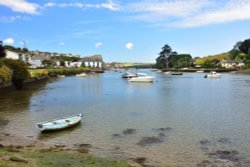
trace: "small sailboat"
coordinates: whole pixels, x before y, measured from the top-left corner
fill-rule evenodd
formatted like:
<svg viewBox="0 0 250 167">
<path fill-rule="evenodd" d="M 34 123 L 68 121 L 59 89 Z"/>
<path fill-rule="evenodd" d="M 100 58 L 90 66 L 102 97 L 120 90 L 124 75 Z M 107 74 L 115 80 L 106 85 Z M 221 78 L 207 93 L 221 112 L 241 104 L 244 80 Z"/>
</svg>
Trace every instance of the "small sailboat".
<svg viewBox="0 0 250 167">
<path fill-rule="evenodd" d="M 70 127 L 79 123 L 80 123 L 82 116 L 81 112 L 80 114 L 66 117 L 65 118 L 61 118 L 48 121 L 42 122 L 36 124 L 39 129 L 43 132 L 44 131 L 48 131 L 59 130 Z"/>
</svg>

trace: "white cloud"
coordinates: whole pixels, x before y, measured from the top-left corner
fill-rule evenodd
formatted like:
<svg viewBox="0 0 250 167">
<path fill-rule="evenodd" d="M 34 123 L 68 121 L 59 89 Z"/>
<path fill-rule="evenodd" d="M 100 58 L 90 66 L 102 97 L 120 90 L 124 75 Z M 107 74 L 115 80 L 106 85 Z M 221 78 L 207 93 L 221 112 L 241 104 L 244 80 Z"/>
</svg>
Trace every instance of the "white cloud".
<svg viewBox="0 0 250 167">
<path fill-rule="evenodd" d="M 79 3 L 54 3 L 50 2 L 43 5 L 45 8 L 48 7 L 73 7 L 85 9 L 88 8 L 95 8 L 99 9 L 103 8 L 104 9 L 108 9 L 114 11 L 116 11 L 120 9 L 120 5 L 116 2 L 113 0 L 108 0 L 104 3 L 95 4 Z"/>
<path fill-rule="evenodd" d="M 3 39 L 3 43 L 7 45 L 13 45 L 14 43 L 14 39 L 10 38 L 8 38 L 4 40 Z"/>
<path fill-rule="evenodd" d="M 194 13 L 205 5 L 208 4 L 208 0 L 171 0 L 151 1 L 153 0 L 149 1 L 144 1 L 132 3 L 130 3 L 127 7 L 128 10 L 136 14 L 136 18 L 143 20 L 150 21 L 167 19 L 165 18 L 169 17 L 184 17 Z"/>
<path fill-rule="evenodd" d="M 133 49 L 134 46 L 133 43 L 130 42 L 126 44 L 125 47 L 130 50 Z"/>
<path fill-rule="evenodd" d="M 39 7 L 40 6 L 34 3 L 27 2 L 26 0 L 0 0 L 0 5 L 2 5 L 10 8 L 15 12 L 25 13 L 32 14 L 37 14 L 37 11 Z"/>
<path fill-rule="evenodd" d="M 240 0 L 242 1 L 232 1 L 229 3 L 223 8 L 219 10 L 209 11 L 192 16 L 176 22 L 175 24 L 174 22 L 174 26 L 181 27 L 196 27 L 208 25 L 222 23 L 226 23 L 241 20 L 249 20 L 250 18 L 250 1 Z"/>
<path fill-rule="evenodd" d="M 59 45 L 63 46 L 64 44 L 65 46 L 65 42 L 59 42 Z"/>
<path fill-rule="evenodd" d="M 95 44 L 95 47 L 98 48 L 102 46 L 102 44 L 103 43 L 99 42 Z"/>
<path fill-rule="evenodd" d="M 144 1 L 129 3 L 124 9 L 128 11 L 134 15 L 133 18 L 139 20 L 149 22 L 155 26 L 166 27 L 175 27 L 184 28 L 204 26 L 214 24 L 218 24 L 231 22 L 241 20 L 250 20 L 250 0 L 230 0 L 226 1 L 210 0 L 156 0 L 158 1 L 150 0 L 144 0 Z"/>
</svg>

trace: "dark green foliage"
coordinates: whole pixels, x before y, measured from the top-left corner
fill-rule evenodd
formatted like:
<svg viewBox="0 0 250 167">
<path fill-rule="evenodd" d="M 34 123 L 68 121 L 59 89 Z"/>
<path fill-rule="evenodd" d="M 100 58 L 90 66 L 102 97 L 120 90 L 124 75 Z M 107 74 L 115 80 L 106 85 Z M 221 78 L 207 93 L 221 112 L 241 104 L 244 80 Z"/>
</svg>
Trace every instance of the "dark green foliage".
<svg viewBox="0 0 250 167">
<path fill-rule="evenodd" d="M 43 59 L 42 64 L 47 67 L 51 67 L 55 66 L 55 63 L 53 61 L 49 60 L 44 60 Z"/>
<path fill-rule="evenodd" d="M 81 58 L 75 57 L 64 56 L 61 56 L 57 57 L 52 57 L 52 59 L 57 60 L 59 60 L 61 63 L 61 61 L 66 62 L 64 61 L 72 62 L 76 62 Z"/>
<path fill-rule="evenodd" d="M 12 70 L 12 82 L 17 89 L 22 89 L 23 87 L 23 81 L 31 76 L 30 75 L 30 74 L 27 68 L 27 66 L 24 62 L 19 60 L 5 59 L 4 62 L 4 64 Z"/>
<path fill-rule="evenodd" d="M 216 66 L 217 65 L 210 60 L 206 60 L 202 65 L 203 67 L 207 69 L 211 68 L 215 68 Z"/>
<path fill-rule="evenodd" d="M 157 57 L 156 62 L 156 67 L 160 69 L 164 68 L 168 68 L 169 64 L 169 60 L 170 56 L 174 56 L 177 55 L 177 52 L 173 52 L 171 47 L 169 45 L 165 44 L 162 48 L 162 50 L 159 54 L 159 57 Z"/>
<path fill-rule="evenodd" d="M 4 46 L 5 50 L 13 51 L 14 52 L 25 53 L 29 52 L 27 48 L 21 48 L 19 47 L 17 48 L 10 45 L 6 45 Z"/>
<path fill-rule="evenodd" d="M 6 56 L 6 53 L 4 47 L 2 45 L 2 41 L 0 41 L 0 58 L 2 58 Z"/>
<path fill-rule="evenodd" d="M 247 54 L 248 54 L 250 47 L 250 39 L 247 39 L 241 43 L 239 47 L 239 50 L 244 53 Z"/>
<path fill-rule="evenodd" d="M 178 55 L 171 55 L 169 58 L 169 67 L 174 68 L 179 68 L 188 67 L 192 66 L 193 62 L 192 58 L 190 54 L 180 54 Z"/>
<path fill-rule="evenodd" d="M 247 39 L 242 42 L 237 42 L 234 46 L 232 50 L 230 52 L 230 56 L 229 56 L 231 60 L 243 61 L 245 64 L 245 68 L 250 68 L 250 39 Z"/>
</svg>

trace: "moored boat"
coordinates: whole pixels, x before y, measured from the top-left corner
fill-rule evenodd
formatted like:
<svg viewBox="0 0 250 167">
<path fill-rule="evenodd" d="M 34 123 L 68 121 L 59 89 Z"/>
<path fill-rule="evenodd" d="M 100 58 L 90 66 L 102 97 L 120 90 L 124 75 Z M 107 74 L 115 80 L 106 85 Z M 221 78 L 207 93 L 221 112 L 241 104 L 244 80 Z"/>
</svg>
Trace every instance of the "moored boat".
<svg viewBox="0 0 250 167">
<path fill-rule="evenodd" d="M 123 74 L 122 73 L 122 78 L 132 78 L 138 76 L 136 74 L 128 72 L 127 72 Z"/>
<path fill-rule="evenodd" d="M 128 80 L 131 82 L 153 82 L 154 81 L 154 77 L 150 76 L 146 75 L 148 74 L 142 73 L 138 73 L 137 72 L 136 77 L 134 77 Z"/>
<path fill-rule="evenodd" d="M 214 71 L 210 72 L 210 74 L 205 75 L 204 78 L 221 78 L 222 76 L 222 74 L 219 74 Z"/>
<path fill-rule="evenodd" d="M 79 123 L 80 123 L 82 116 L 82 114 L 77 114 L 79 115 L 68 116 L 68 117 L 56 119 L 48 121 L 42 122 L 36 124 L 39 129 L 43 132 L 44 131 L 48 131 L 59 130 L 67 128 L 75 125 Z"/>
<path fill-rule="evenodd" d="M 183 75 L 183 73 L 181 72 L 172 72 L 171 75 Z"/>
</svg>

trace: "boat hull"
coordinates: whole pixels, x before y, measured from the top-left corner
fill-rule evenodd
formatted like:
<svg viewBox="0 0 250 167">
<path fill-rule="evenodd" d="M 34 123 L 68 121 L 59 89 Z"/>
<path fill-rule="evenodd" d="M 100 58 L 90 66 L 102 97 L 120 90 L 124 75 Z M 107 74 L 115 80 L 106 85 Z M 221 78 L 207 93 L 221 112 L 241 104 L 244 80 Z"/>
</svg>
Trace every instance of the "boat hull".
<svg viewBox="0 0 250 167">
<path fill-rule="evenodd" d="M 130 82 L 154 82 L 154 77 L 137 77 L 129 79 Z"/>
<path fill-rule="evenodd" d="M 74 116 L 58 119 L 50 121 L 43 122 L 39 123 L 37 123 L 37 127 L 41 130 L 40 131 L 44 132 L 45 131 L 53 131 L 60 130 L 76 125 L 80 123 L 81 121 L 82 114 L 79 114 Z"/>
</svg>

